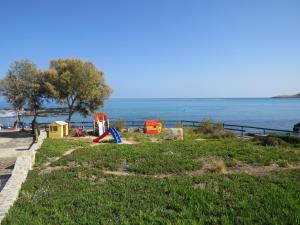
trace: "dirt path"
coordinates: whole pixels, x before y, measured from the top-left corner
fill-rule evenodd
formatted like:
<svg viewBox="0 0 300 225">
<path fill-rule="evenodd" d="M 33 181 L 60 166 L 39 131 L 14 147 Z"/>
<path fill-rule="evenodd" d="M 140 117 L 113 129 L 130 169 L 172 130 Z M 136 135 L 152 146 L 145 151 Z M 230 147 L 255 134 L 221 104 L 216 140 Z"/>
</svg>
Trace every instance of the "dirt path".
<svg viewBox="0 0 300 225">
<path fill-rule="evenodd" d="M 55 157 L 47 159 L 50 161 L 48 161 L 42 165 L 42 167 L 47 168 L 53 168 L 55 167 L 50 167 L 50 164 L 56 161 L 57 161 L 63 157 L 69 155 L 76 150 L 79 149 L 83 148 L 82 146 L 78 146 L 80 147 L 72 148 L 64 152 L 60 157 Z"/>
<path fill-rule="evenodd" d="M 216 172 L 217 173 L 228 174 L 232 174 L 245 173 L 251 175 L 266 175 L 272 172 L 276 172 L 291 169 L 300 169 L 300 162 L 292 164 L 287 167 L 280 167 L 276 164 L 266 165 L 268 166 L 263 166 L 253 165 L 242 163 L 235 167 L 230 167 L 220 171 L 214 169 L 214 165 L 210 164 L 205 164 L 201 169 L 190 171 L 186 171 L 178 173 L 154 174 L 140 174 L 132 172 L 125 171 L 121 171 L 101 170 L 100 171 L 105 174 L 117 176 L 138 176 L 149 177 L 162 178 L 180 176 L 200 176 L 204 174 Z M 70 162 L 67 166 L 47 167 L 43 169 L 39 172 L 39 175 L 42 175 L 50 173 L 53 171 L 77 167 L 81 167 L 74 162 Z M 86 168 L 91 168 L 90 166 Z"/>
<path fill-rule="evenodd" d="M 276 164 L 272 164 L 267 166 L 259 166 L 247 164 L 240 164 L 240 165 L 236 167 L 232 167 L 228 168 L 224 171 L 220 171 L 219 173 L 228 174 L 232 174 L 245 173 L 251 175 L 266 175 L 272 172 L 285 171 L 283 170 L 294 169 L 300 169 L 300 163 L 296 163 L 296 164 L 289 165 L 288 167 L 280 167 Z M 101 170 L 104 174 L 108 174 L 118 176 L 143 176 L 148 177 L 163 178 L 167 177 L 184 176 L 200 176 L 207 173 L 217 172 L 219 172 L 214 170 L 214 169 L 211 165 L 207 164 L 208 165 L 204 165 L 201 169 L 192 171 L 187 171 L 179 173 L 156 174 L 137 174 L 132 172 L 114 171 L 105 170 Z"/>
</svg>

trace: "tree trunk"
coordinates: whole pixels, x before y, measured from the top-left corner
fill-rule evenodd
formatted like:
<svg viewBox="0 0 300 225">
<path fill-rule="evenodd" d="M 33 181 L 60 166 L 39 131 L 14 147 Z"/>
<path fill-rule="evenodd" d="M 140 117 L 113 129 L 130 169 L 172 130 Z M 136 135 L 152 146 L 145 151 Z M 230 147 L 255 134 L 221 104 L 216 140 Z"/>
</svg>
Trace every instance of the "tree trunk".
<svg viewBox="0 0 300 225">
<path fill-rule="evenodd" d="M 37 115 L 36 110 L 34 110 L 34 114 L 32 122 L 32 131 L 34 142 L 37 142 L 38 140 L 38 136 L 39 136 L 38 132 L 38 128 L 36 122 Z"/>
<path fill-rule="evenodd" d="M 70 110 L 68 116 L 67 122 L 69 125 L 69 129 L 70 127 L 71 119 L 74 112 L 72 111 L 74 110 Z"/>
<path fill-rule="evenodd" d="M 16 129 L 17 128 L 17 124 L 20 122 L 20 118 L 19 113 L 20 112 L 16 111 L 16 119 L 13 126 L 13 129 Z"/>
</svg>

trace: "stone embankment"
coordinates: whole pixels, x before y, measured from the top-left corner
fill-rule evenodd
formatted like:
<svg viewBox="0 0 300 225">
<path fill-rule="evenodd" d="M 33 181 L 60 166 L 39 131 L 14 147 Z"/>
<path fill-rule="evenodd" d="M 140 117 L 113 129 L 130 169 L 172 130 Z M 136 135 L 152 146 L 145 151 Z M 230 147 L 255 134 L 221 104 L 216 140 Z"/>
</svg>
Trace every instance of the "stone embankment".
<svg viewBox="0 0 300 225">
<path fill-rule="evenodd" d="M 0 222 L 1 222 L 5 215 L 18 197 L 20 189 L 22 184 L 26 179 L 28 172 L 32 168 L 34 164 L 36 151 L 39 149 L 44 140 L 47 136 L 47 134 L 45 131 L 41 131 L 41 134 L 37 143 L 35 143 L 30 146 L 29 150 L 23 152 L 23 154 L 17 157 L 15 164 L 10 177 L 8 180 L 0 193 Z"/>
</svg>

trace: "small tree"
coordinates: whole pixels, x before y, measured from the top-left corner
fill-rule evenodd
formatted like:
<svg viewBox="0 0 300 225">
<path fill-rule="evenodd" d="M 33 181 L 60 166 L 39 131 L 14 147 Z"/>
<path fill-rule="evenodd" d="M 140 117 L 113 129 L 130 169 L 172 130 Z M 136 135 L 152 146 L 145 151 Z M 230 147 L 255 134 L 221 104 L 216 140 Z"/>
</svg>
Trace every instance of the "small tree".
<svg viewBox="0 0 300 225">
<path fill-rule="evenodd" d="M 56 73 L 52 73 L 50 77 L 50 83 L 53 85 L 48 87 L 52 89 L 53 97 L 61 104 L 66 104 L 68 108 L 68 122 L 71 122 L 72 115 L 76 112 L 78 112 L 85 116 L 90 114 L 98 108 L 103 106 L 105 100 L 109 97 L 111 93 L 111 89 L 106 83 L 104 79 L 104 75 L 102 71 L 98 70 L 93 63 L 89 62 L 85 62 L 81 60 L 77 59 L 60 59 L 56 60 L 52 60 L 50 63 L 50 69 Z"/>
<path fill-rule="evenodd" d="M 112 127 L 119 131 L 120 131 L 124 128 L 126 127 L 126 123 L 123 118 L 119 118 L 110 126 Z"/>
<path fill-rule="evenodd" d="M 26 102 L 29 108 L 33 114 L 32 127 L 32 128 L 35 133 L 35 137 L 39 136 L 38 135 L 37 131 L 36 120 L 38 116 L 39 110 L 42 106 L 44 101 L 47 101 L 49 95 L 46 88 L 45 89 L 47 82 L 47 78 L 45 75 L 46 71 L 36 70 L 33 70 L 31 74 L 27 74 L 23 77 L 22 84 L 24 86 L 26 98 Z"/>
<path fill-rule="evenodd" d="M 15 110 L 19 110 L 25 104 L 31 111 L 33 114 L 32 129 L 37 139 L 36 119 L 38 115 L 38 111 L 41 107 L 43 103 L 47 98 L 48 94 L 47 89 L 45 88 L 48 83 L 47 80 L 48 76 L 45 76 L 46 71 L 39 71 L 35 64 L 34 64 L 28 60 L 22 60 L 18 61 L 15 61 L 11 66 L 5 78 L 1 82 L 1 92 L 13 106 Z"/>
<path fill-rule="evenodd" d="M 16 113 L 16 119 L 14 125 L 14 129 L 19 121 L 20 123 L 20 111 L 23 107 L 25 103 L 26 98 L 22 86 L 21 80 L 19 75 L 13 72 L 12 67 L 11 67 L 6 76 L 3 80 L 0 80 L 0 94 L 3 95 L 12 106 Z"/>
</svg>

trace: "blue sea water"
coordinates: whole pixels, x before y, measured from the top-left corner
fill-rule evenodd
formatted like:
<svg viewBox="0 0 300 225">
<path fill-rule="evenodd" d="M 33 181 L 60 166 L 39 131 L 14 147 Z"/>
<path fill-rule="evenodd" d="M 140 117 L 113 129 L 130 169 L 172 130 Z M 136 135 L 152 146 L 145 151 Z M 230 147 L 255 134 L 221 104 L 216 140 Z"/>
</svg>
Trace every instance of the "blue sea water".
<svg viewBox="0 0 300 225">
<path fill-rule="evenodd" d="M 215 121 L 234 124 L 258 126 L 280 129 L 287 129 L 291 130 L 294 124 L 300 122 L 300 99 L 282 99 L 260 98 L 160 98 L 134 99 L 111 99 L 106 102 L 104 108 L 98 110 L 106 112 L 111 120 L 122 118 L 126 120 L 165 119 L 163 120 L 193 120 L 200 121 L 209 118 Z M 60 116 L 58 117 L 40 117 L 38 122 L 49 122 L 55 120 L 66 120 L 66 116 Z M 85 118 L 78 114 L 75 114 L 72 121 L 92 121 L 92 117 Z M 0 123 L 4 124 L 12 123 L 15 118 L 0 118 Z M 2 97 L 0 100 L 0 108 L 9 107 Z M 31 118 L 25 118 L 26 122 Z"/>
</svg>

